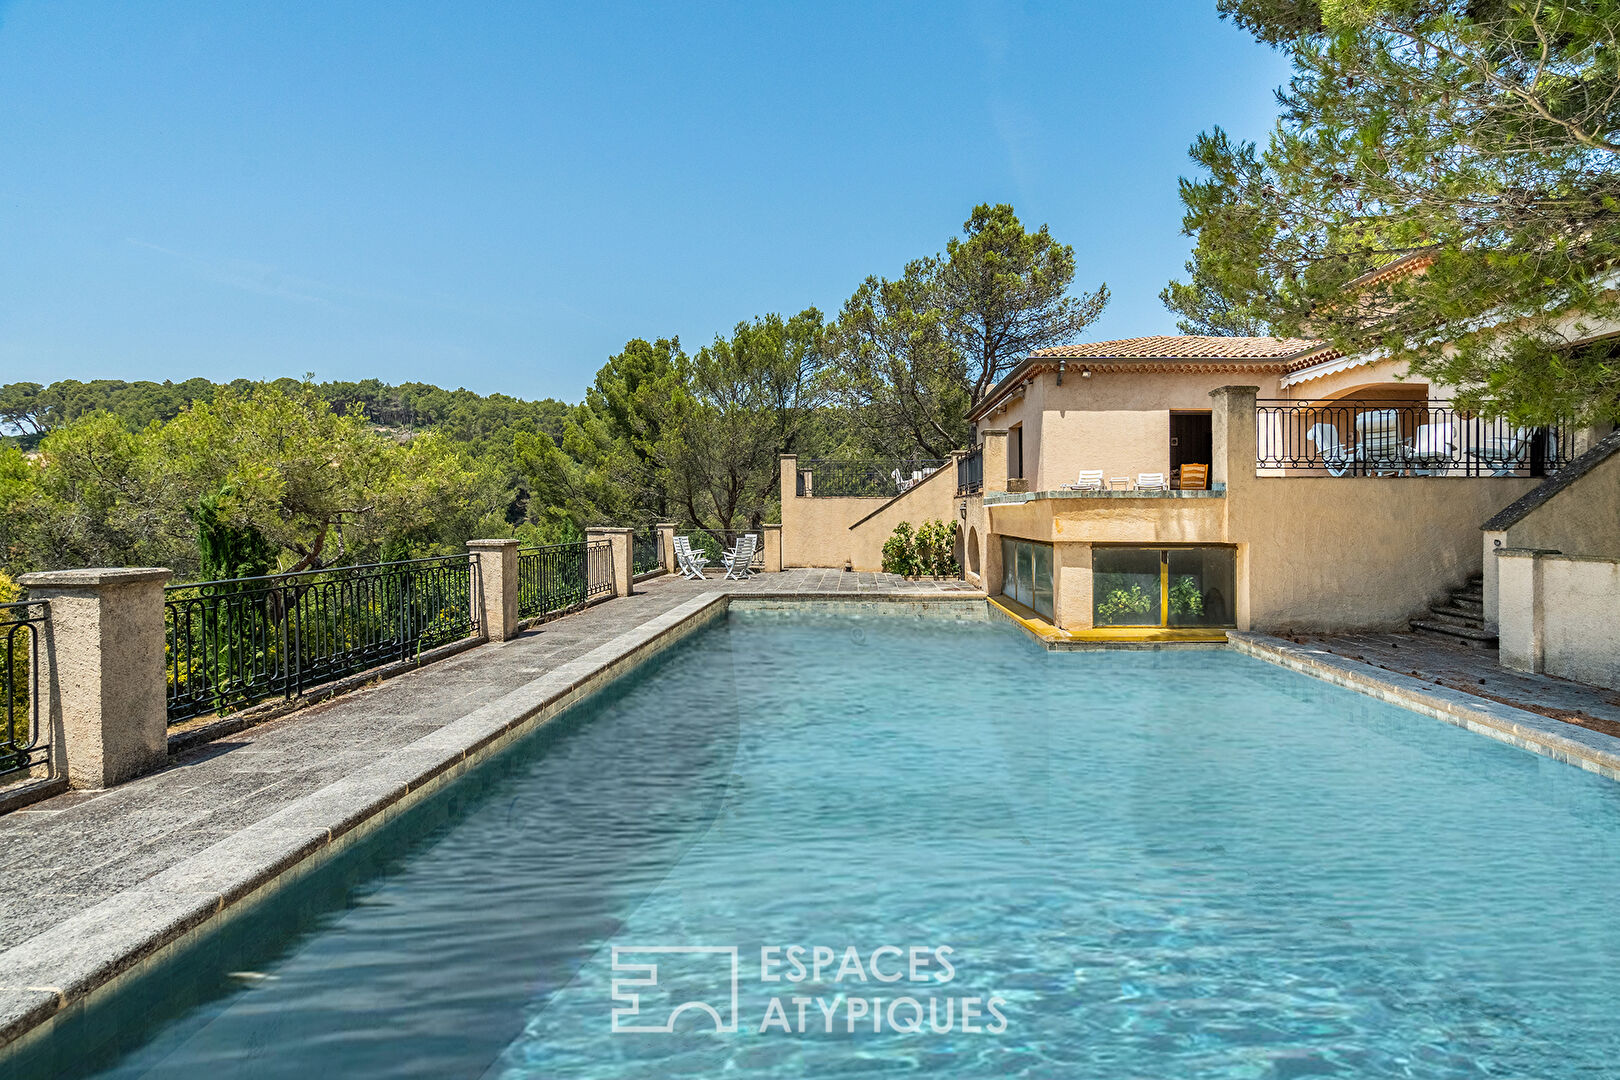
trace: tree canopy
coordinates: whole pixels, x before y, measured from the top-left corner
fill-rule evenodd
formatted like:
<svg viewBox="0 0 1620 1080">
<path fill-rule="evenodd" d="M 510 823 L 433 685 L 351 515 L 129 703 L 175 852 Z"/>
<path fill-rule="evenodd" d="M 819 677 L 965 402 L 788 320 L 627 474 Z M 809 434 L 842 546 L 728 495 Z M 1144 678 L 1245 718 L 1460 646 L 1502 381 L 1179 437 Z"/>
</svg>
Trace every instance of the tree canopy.
<svg viewBox="0 0 1620 1080">
<path fill-rule="evenodd" d="M 999 379 L 1034 350 L 1071 343 L 1100 315 L 1109 298 L 1106 285 L 1074 297 L 1069 292 L 1076 272 L 1073 248 L 1055 241 L 1046 225 L 1028 232 L 1009 205 L 980 204 L 963 224 L 963 236 L 949 238 L 943 254 L 910 261 L 897 281 L 869 276 L 849 299 L 828 334 L 828 351 L 834 362 L 830 393 L 844 406 L 863 445 L 895 456 L 904 448 L 937 458 L 966 443 L 966 411 L 985 397 Z"/>
<path fill-rule="evenodd" d="M 1620 368 L 1610 347 L 1588 344 L 1620 311 L 1615 278 L 1620 239 L 1620 1 L 1601 0 L 1220 0 L 1221 10 L 1261 39 L 1289 51 L 1294 68 L 1276 127 L 1263 147 L 1233 140 L 1217 128 L 1198 137 L 1191 152 L 1203 175 L 1182 181 L 1185 230 L 1197 238 L 1192 283 L 1171 283 L 1166 302 L 1196 323 L 1201 304 L 1267 323 L 1277 332 L 1322 337 L 1349 353 L 1373 351 L 1407 362 L 1412 372 L 1460 387 L 1465 401 L 1526 421 L 1620 419 Z M 1368 277 L 1368 273 L 1408 256 L 1419 272 Z"/>
<path fill-rule="evenodd" d="M 631 339 L 600 368 L 578 405 L 382 381 L 75 382 L 0 385 L 0 566 L 15 572 L 85 565 L 166 565 L 184 579 L 228 577 L 457 551 L 472 537 L 517 536 L 529 543 L 569 540 L 597 523 L 642 527 L 668 519 L 720 543 L 779 515 L 779 455 L 939 457 L 967 444 L 966 410 L 1032 349 L 1069 342 L 1101 312 L 1107 289 L 1070 297 L 1075 255 L 1043 227 L 1027 231 L 1009 206 L 978 206 L 942 253 L 910 261 L 898 281 L 866 278 L 831 325 L 816 308 L 749 318 L 690 355 L 675 336 Z"/>
</svg>

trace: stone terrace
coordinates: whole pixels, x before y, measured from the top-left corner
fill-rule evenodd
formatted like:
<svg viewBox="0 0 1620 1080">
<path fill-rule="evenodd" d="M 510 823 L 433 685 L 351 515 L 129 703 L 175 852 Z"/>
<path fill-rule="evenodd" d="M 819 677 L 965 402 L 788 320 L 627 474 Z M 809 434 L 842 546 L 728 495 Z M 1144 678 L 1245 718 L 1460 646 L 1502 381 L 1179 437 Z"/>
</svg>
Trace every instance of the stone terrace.
<svg viewBox="0 0 1620 1080">
<path fill-rule="evenodd" d="M 102 792 L 72 791 L 0 817 L 0 843 L 8 852 L 5 889 L 0 891 L 0 952 L 169 868 L 309 794 L 353 773 L 705 592 L 822 597 L 975 595 L 973 588 L 960 581 L 912 582 L 891 575 L 818 569 L 797 569 L 736 582 L 659 577 L 638 584 L 637 592 L 540 625 L 507 642 L 480 646 L 370 688 L 287 714 L 180 754 L 163 770 Z"/>
</svg>

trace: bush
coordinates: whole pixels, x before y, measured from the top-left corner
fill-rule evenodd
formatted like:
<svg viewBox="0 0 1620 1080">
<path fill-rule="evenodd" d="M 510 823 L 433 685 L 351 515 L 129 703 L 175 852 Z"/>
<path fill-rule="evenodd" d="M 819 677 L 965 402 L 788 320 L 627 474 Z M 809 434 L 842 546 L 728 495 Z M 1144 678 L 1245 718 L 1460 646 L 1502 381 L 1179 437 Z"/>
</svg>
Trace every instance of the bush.
<svg viewBox="0 0 1620 1080">
<path fill-rule="evenodd" d="M 884 545 L 882 567 L 885 572 L 903 575 L 954 577 L 960 573 L 954 552 L 958 524 L 954 520 L 947 522 L 936 519 L 924 523 L 914 532 L 909 522 L 901 522 Z"/>
<path fill-rule="evenodd" d="M 882 551 L 882 568 L 884 572 L 901 575 L 911 575 L 917 573 L 916 566 L 917 555 L 916 538 L 909 522 L 903 522 L 897 525 L 891 536 L 884 544 Z"/>
</svg>

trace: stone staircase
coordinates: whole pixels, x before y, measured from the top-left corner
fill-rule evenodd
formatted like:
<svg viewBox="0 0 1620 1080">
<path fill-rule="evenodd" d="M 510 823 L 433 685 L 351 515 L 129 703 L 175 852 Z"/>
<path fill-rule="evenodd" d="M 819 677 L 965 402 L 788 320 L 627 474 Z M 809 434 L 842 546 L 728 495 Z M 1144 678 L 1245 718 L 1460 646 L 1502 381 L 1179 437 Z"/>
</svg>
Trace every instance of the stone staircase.
<svg viewBox="0 0 1620 1080">
<path fill-rule="evenodd" d="M 1452 590 L 1447 599 L 1431 607 L 1427 614 L 1411 621 L 1410 626 L 1415 634 L 1472 648 L 1493 649 L 1497 647 L 1498 638 L 1486 630 L 1483 623 L 1482 576 L 1474 575 L 1460 588 Z"/>
</svg>

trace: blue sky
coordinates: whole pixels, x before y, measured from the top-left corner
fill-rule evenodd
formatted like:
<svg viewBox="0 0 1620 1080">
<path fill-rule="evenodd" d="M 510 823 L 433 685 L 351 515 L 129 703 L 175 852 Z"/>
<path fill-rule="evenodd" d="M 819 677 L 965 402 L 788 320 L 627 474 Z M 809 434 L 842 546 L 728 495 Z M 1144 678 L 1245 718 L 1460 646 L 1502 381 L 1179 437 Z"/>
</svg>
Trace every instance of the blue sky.
<svg viewBox="0 0 1620 1080">
<path fill-rule="evenodd" d="M 8 3 L 0 9 L 0 382 L 103 378 L 366 377 L 577 400 L 597 368 L 629 338 L 676 334 L 693 349 L 747 317 L 815 305 L 832 314 L 867 273 L 895 275 L 907 259 L 940 250 L 976 202 L 1011 202 L 1028 225 L 1044 222 L 1077 252 L 1077 288 L 1107 281 L 1115 297 L 1090 340 L 1175 331 L 1156 294 L 1187 256 L 1175 186 L 1193 136 L 1216 123 L 1252 139 L 1269 129 L 1286 64 L 1214 14 L 1214 0 L 1055 3 L 649 4 L 284 3 Z"/>
</svg>

